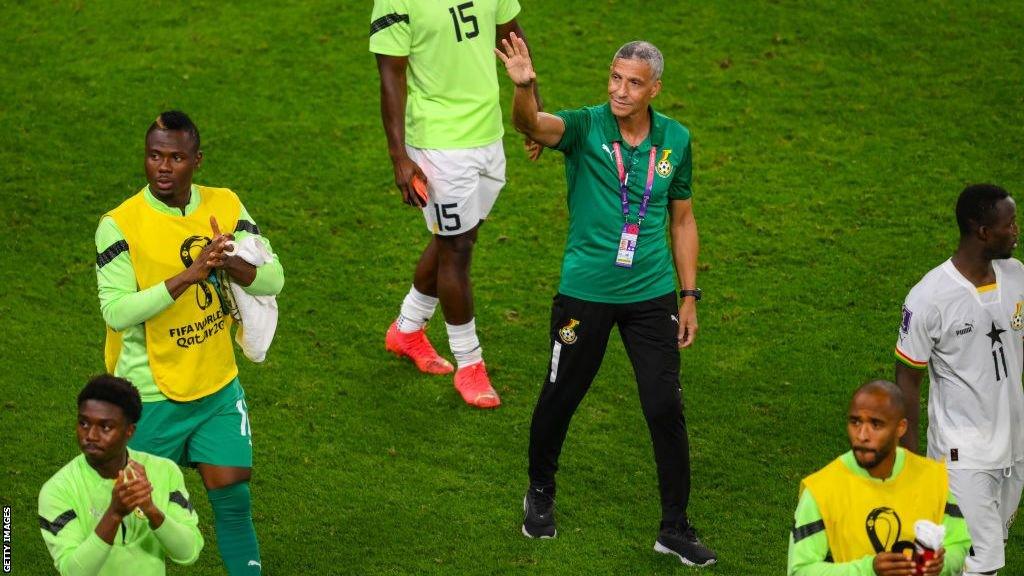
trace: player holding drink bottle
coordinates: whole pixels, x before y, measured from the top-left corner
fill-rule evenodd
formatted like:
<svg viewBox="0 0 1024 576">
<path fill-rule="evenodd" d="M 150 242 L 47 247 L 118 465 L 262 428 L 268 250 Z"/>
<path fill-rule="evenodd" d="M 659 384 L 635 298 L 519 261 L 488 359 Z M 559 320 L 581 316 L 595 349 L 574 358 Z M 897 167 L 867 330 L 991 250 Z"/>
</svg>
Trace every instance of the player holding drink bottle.
<svg viewBox="0 0 1024 576">
<path fill-rule="evenodd" d="M 897 445 L 907 428 L 902 391 L 889 381 L 872 381 L 861 386 L 852 396 L 847 417 L 847 434 L 852 449 L 801 482 L 799 500 L 789 543 L 788 576 L 862 576 L 959 575 L 971 544 L 966 524 L 948 484 L 946 470 L 943 464 L 914 454 Z M 922 554 L 917 563 L 908 553 L 914 549 L 915 525 L 920 519 L 945 526 L 945 538 L 930 560 Z"/>
</svg>

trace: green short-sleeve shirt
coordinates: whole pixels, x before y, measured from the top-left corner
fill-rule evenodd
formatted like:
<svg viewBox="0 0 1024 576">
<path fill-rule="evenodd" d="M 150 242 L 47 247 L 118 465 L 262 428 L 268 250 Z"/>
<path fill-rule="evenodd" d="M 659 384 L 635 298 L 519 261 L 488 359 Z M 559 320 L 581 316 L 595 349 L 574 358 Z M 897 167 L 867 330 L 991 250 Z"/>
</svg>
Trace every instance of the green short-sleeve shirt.
<svg viewBox="0 0 1024 576">
<path fill-rule="evenodd" d="M 568 190 L 569 228 L 562 268 L 559 292 L 572 297 L 601 303 L 632 303 L 658 297 L 676 290 L 675 273 L 666 233 L 669 199 L 687 199 L 691 197 L 692 162 L 689 130 L 676 121 L 651 109 L 652 123 L 649 137 L 633 148 L 622 140 L 616 120 L 607 104 L 557 112 L 566 125 L 563 137 L 555 148 L 564 153 Z M 620 144 L 623 161 L 628 173 L 630 221 L 635 223 L 647 180 L 651 146 L 656 146 L 654 183 L 646 217 L 641 226 L 632 268 L 616 267 L 615 262 L 624 220 L 619 191 L 619 180 L 613 146 L 616 141 Z"/>
<path fill-rule="evenodd" d="M 407 144 L 418 148 L 447 149 L 485 146 L 501 138 L 504 131 L 499 103 L 499 89 L 494 51 L 497 25 L 512 21 L 521 9 L 517 0 L 476 0 L 464 3 L 434 0 L 375 0 L 371 19 L 369 49 L 376 54 L 408 57 L 405 135 Z"/>
</svg>

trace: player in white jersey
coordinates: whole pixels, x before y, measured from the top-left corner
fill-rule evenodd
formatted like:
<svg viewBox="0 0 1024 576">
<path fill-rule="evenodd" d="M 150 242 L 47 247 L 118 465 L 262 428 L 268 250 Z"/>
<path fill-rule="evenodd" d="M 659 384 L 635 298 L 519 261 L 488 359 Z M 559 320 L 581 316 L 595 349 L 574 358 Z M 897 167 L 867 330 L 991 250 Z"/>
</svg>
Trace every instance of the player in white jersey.
<svg viewBox="0 0 1024 576">
<path fill-rule="evenodd" d="M 902 445 L 916 451 L 920 387 L 927 366 L 929 377 L 927 456 L 946 462 L 951 490 L 958 500 L 973 541 L 973 552 L 966 560 L 965 574 L 996 574 L 1004 565 L 1004 543 L 1020 500 L 1024 477 L 1024 391 L 1021 384 L 1024 356 L 1024 264 L 1011 256 L 1018 239 L 1015 201 L 998 185 L 970 185 L 961 193 L 955 210 L 961 238 L 954 256 L 926 274 L 906 297 L 896 350 L 896 383 L 904 390 L 909 426 Z"/>
</svg>

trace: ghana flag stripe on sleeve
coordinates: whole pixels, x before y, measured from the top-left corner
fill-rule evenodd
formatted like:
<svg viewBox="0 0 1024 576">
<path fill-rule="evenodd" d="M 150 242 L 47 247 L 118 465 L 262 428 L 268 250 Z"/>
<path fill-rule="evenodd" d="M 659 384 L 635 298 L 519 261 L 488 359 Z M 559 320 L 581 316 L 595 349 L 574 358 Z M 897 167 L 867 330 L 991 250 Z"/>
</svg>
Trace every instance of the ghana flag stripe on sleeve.
<svg viewBox="0 0 1024 576">
<path fill-rule="evenodd" d="M 897 359 L 910 367 L 918 369 L 925 369 L 927 366 L 927 361 L 923 362 L 916 361 L 904 353 L 897 347 L 895 349 L 895 355 Z"/>
</svg>

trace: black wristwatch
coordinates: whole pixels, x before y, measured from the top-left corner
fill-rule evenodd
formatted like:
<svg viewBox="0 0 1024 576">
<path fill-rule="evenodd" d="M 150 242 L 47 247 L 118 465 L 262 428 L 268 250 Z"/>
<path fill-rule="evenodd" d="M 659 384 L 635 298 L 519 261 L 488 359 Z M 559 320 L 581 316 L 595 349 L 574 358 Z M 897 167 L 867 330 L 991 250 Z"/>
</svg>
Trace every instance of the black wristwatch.
<svg viewBox="0 0 1024 576">
<path fill-rule="evenodd" d="M 699 288 L 689 290 L 691 289 L 684 289 L 679 291 L 679 298 L 682 299 L 688 296 L 692 296 L 695 302 L 700 302 L 702 295 L 702 290 Z"/>
</svg>

